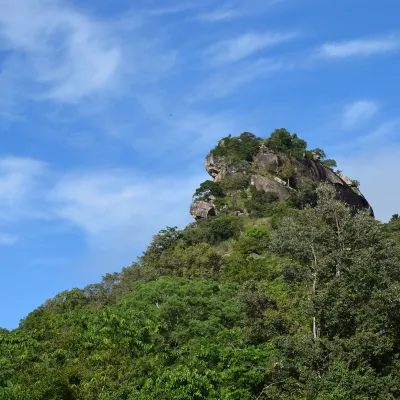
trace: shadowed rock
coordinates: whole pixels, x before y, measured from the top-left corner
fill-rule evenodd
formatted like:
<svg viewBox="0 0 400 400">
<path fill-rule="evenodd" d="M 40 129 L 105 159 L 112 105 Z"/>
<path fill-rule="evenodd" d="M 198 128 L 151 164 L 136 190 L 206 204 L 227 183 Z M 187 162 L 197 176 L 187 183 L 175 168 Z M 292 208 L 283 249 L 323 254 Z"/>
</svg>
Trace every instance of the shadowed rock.
<svg viewBox="0 0 400 400">
<path fill-rule="evenodd" d="M 196 202 L 191 204 L 190 210 L 190 214 L 196 219 L 206 218 L 210 216 L 215 216 L 215 208 L 213 204 L 208 202 L 202 201 L 198 202 Z"/>
</svg>

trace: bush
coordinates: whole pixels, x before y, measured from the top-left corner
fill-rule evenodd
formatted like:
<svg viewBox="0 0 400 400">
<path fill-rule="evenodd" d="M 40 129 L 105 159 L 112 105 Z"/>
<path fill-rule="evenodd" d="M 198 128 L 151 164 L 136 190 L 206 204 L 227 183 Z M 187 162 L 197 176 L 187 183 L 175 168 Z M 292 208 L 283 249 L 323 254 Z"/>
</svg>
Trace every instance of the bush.
<svg viewBox="0 0 400 400">
<path fill-rule="evenodd" d="M 234 251 L 239 252 L 246 255 L 254 253 L 257 254 L 261 254 L 267 250 L 269 241 L 269 237 L 270 233 L 267 229 L 263 228 L 253 228 L 248 232 L 246 236 L 240 237 L 234 246 Z"/>
<path fill-rule="evenodd" d="M 292 156 L 297 157 L 302 157 L 305 152 L 306 152 L 307 144 L 306 142 L 298 137 L 297 134 L 290 134 L 286 129 L 282 128 L 280 129 L 276 129 L 265 142 L 265 145 L 275 151 L 280 152 L 286 153 Z"/>
<path fill-rule="evenodd" d="M 221 185 L 223 189 L 224 192 L 229 191 L 242 190 L 247 189 L 250 185 L 250 183 L 251 179 L 249 175 L 239 173 L 234 175 L 225 177 L 221 182 Z"/>
<path fill-rule="evenodd" d="M 252 161 L 254 156 L 258 151 L 262 141 L 262 139 L 257 137 L 253 134 L 248 132 L 244 132 L 238 137 L 233 137 L 230 135 L 222 139 L 218 144 L 210 153 L 216 156 L 229 156 L 234 159 L 238 159 L 248 161 Z"/>
<path fill-rule="evenodd" d="M 224 196 L 222 186 L 220 182 L 214 182 L 210 180 L 206 180 L 205 182 L 201 183 L 200 187 L 196 189 L 195 194 L 194 192 L 193 198 L 197 201 L 202 201 L 200 200 L 206 201 L 210 200 L 212 197 L 216 198 L 220 198 Z"/>
<path fill-rule="evenodd" d="M 265 192 L 261 190 L 256 189 L 254 185 L 250 187 L 251 198 L 245 202 L 245 206 L 250 216 L 254 218 L 259 218 L 266 217 L 271 215 L 271 204 L 275 203 L 279 200 L 279 196 L 273 192 Z"/>
<path fill-rule="evenodd" d="M 243 220 L 241 217 L 233 216 L 224 216 L 220 217 L 210 217 L 199 221 L 187 227 L 184 231 L 184 240 L 190 244 L 194 244 L 203 242 L 214 245 L 232 238 L 238 238 L 243 228 Z"/>
</svg>

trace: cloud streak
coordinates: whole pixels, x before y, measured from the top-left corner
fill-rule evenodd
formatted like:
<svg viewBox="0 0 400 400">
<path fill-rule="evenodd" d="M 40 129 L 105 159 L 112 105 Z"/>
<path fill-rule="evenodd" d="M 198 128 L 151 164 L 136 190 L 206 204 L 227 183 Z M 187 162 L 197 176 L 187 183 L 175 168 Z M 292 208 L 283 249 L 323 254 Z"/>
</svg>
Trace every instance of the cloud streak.
<svg viewBox="0 0 400 400">
<path fill-rule="evenodd" d="M 224 40 L 216 43 L 205 50 L 204 57 L 207 63 L 216 66 L 233 63 L 237 62 L 250 56 L 266 48 L 275 46 L 282 43 L 290 41 L 297 37 L 299 35 L 293 32 L 283 33 L 274 33 L 270 32 L 262 33 L 250 32 L 231 39 Z"/>
<path fill-rule="evenodd" d="M 16 243 L 18 239 L 16 236 L 5 233 L 1 233 L 0 231 L 0 246 L 8 246 L 12 245 Z"/>
<path fill-rule="evenodd" d="M 344 128 L 349 129 L 357 127 L 371 120 L 378 112 L 380 108 L 378 104 L 372 101 L 368 100 L 359 100 L 347 105 L 344 111 L 342 118 L 342 123 Z"/>
<path fill-rule="evenodd" d="M 36 0 L 0 0 L 0 31 L 1 47 L 5 50 L 10 51 L 14 60 L 26 68 L 25 73 L 34 77 L 36 84 L 42 88 L 41 96 L 59 101 L 72 102 L 94 94 L 108 86 L 118 72 L 121 61 L 121 50 L 107 35 L 107 31 L 100 23 L 77 12 L 60 1 Z"/>
<path fill-rule="evenodd" d="M 368 39 L 360 39 L 338 42 L 332 42 L 323 44 L 318 51 L 318 53 L 321 57 L 331 59 L 343 59 L 353 57 L 365 57 L 398 51 L 400 48 L 400 38 L 396 35 L 388 35 L 390 36 Z"/>
</svg>

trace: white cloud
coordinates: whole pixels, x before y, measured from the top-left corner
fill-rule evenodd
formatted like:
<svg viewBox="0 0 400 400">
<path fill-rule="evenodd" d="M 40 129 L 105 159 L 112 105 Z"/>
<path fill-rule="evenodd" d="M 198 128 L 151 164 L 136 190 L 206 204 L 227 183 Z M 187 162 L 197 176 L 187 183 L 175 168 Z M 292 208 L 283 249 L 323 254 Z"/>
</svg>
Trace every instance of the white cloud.
<svg viewBox="0 0 400 400">
<path fill-rule="evenodd" d="M 6 246 L 13 245 L 18 239 L 16 236 L 0 232 L 0 246 Z"/>
<path fill-rule="evenodd" d="M 369 56 L 392 52 L 400 49 L 400 37 L 393 35 L 372 39 L 357 39 L 348 41 L 324 43 L 319 50 L 319 55 L 326 58 L 334 58 L 338 59 L 359 56 Z"/>
<path fill-rule="evenodd" d="M 224 40 L 216 43 L 208 48 L 204 53 L 204 56 L 207 62 L 214 65 L 219 65 L 233 63 L 243 59 L 251 55 L 268 47 L 271 47 L 278 44 L 289 41 L 295 38 L 297 34 L 293 32 L 285 33 L 260 33 L 250 32 L 237 37 L 233 39 Z"/>
<path fill-rule="evenodd" d="M 19 217 L 28 215 L 35 212 L 29 209 L 32 202 L 34 202 L 40 180 L 45 172 L 47 166 L 42 162 L 29 158 L 5 157 L 0 160 L 0 220 L 12 220 Z"/>
<path fill-rule="evenodd" d="M 186 1 L 185 4 L 181 4 L 171 5 L 164 7 L 154 8 L 152 9 L 147 13 L 151 16 L 161 16 L 173 14 L 177 14 L 189 11 L 199 7 L 199 3 Z"/>
<path fill-rule="evenodd" d="M 233 9 L 217 9 L 210 12 L 204 13 L 197 16 L 196 19 L 197 20 L 201 22 L 218 22 L 223 21 L 230 20 L 240 15 L 238 11 Z"/>
<path fill-rule="evenodd" d="M 37 0 L 0 0 L 0 33 L 1 47 L 12 52 L 12 56 L 24 70 L 25 77 L 34 76 L 36 83 L 47 88 L 43 96 L 62 101 L 74 101 L 93 94 L 107 87 L 118 72 L 121 61 L 121 52 L 118 46 L 113 42 L 109 32 L 98 22 L 78 12 L 61 1 Z"/>
<path fill-rule="evenodd" d="M 192 180 L 183 181 L 172 178 L 154 178 L 147 181 L 140 173 L 130 170 L 117 170 L 97 171 L 90 173 L 70 174 L 60 179 L 50 193 L 48 200 L 53 207 L 55 217 L 64 219 L 81 228 L 90 235 L 103 235 L 134 226 L 139 232 L 154 228 L 154 225 L 170 218 L 185 201 L 187 209 L 196 183 Z M 140 226 L 145 223 L 148 227 Z"/>
<path fill-rule="evenodd" d="M 380 107 L 376 102 L 368 100 L 359 100 L 347 105 L 343 113 L 342 118 L 342 123 L 344 128 L 352 128 L 357 127 L 368 121 L 378 113 Z"/>
<path fill-rule="evenodd" d="M 279 61 L 271 59 L 260 59 L 256 61 L 235 64 L 233 68 L 226 68 L 220 73 L 214 74 L 199 85 L 198 85 L 193 94 L 189 97 L 189 101 L 193 102 L 200 99 L 221 98 L 233 93 L 246 84 L 261 77 L 269 76 L 280 71 L 288 71 L 293 67 L 289 61 L 287 62 Z"/>
</svg>

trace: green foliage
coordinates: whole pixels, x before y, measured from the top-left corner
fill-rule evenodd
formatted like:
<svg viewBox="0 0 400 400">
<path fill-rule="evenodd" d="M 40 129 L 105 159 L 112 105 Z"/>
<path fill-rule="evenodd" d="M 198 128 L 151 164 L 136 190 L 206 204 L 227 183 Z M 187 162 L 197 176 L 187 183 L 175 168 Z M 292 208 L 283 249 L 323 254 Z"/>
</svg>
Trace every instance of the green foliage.
<svg viewBox="0 0 400 400">
<path fill-rule="evenodd" d="M 239 253 L 246 255 L 248 255 L 253 253 L 257 254 L 261 254 L 267 250 L 268 248 L 270 232 L 268 229 L 256 227 L 249 230 L 245 236 L 241 236 L 237 241 L 234 246 L 234 250 Z"/>
<path fill-rule="evenodd" d="M 320 162 L 324 165 L 330 168 L 335 168 L 337 167 L 337 163 L 336 160 L 332 159 L 328 159 L 327 160 L 325 151 L 319 148 L 317 148 L 311 151 L 312 154 L 317 154 L 320 158 Z"/>
<path fill-rule="evenodd" d="M 10 381 L 0 381 L 0 400 L 7 400 L 11 398 L 12 390 L 12 385 Z"/>
<path fill-rule="evenodd" d="M 220 182 L 215 182 L 208 180 L 204 181 L 206 182 L 201 183 L 200 187 L 196 190 L 193 196 L 193 198 L 197 201 L 202 201 L 200 200 L 208 201 L 212 198 L 216 198 L 223 197 L 224 193 L 223 188 Z"/>
<path fill-rule="evenodd" d="M 277 129 L 273 132 L 271 134 L 269 138 L 265 140 L 265 145 L 275 151 L 278 152 L 286 153 L 294 157 L 302 157 L 305 152 L 307 147 L 307 143 L 303 140 L 298 137 L 296 133 L 292 134 L 282 127 L 281 129 Z"/>
<path fill-rule="evenodd" d="M 332 169 L 337 167 L 337 164 L 336 160 L 332 159 L 323 159 L 325 160 L 321 160 L 321 163 L 328 167 Z"/>
<path fill-rule="evenodd" d="M 317 196 L 316 192 L 315 187 L 312 186 L 308 187 L 307 186 L 295 191 L 291 191 L 289 201 L 288 199 L 288 204 L 295 208 L 301 209 L 308 205 L 309 206 L 315 206 L 317 202 Z"/>
<path fill-rule="evenodd" d="M 250 175 L 238 173 L 231 176 L 224 177 L 221 181 L 220 184 L 222 187 L 224 192 L 236 191 L 241 190 L 247 189 L 250 185 L 250 181 L 251 179 Z"/>
<path fill-rule="evenodd" d="M 141 257 L 130 266 L 104 276 L 101 282 L 60 293 L 29 314 L 15 331 L 0 330 L 0 400 L 148 400 L 257 399 L 261 400 L 400 399 L 400 217 L 396 213 L 387 224 L 378 223 L 365 212 L 355 212 L 336 199 L 334 188 L 327 186 L 315 187 L 311 180 L 303 179 L 299 190 L 292 191 L 288 202 L 280 202 L 277 193 L 260 191 L 250 184 L 251 162 L 262 143 L 290 156 L 290 161 L 274 172 L 295 188 L 297 157 L 313 157 L 303 140 L 283 129 L 278 129 L 265 142 L 249 133 L 223 139 L 212 154 L 226 156 L 235 173 L 217 182 L 207 181 L 201 184 L 193 197 L 197 200 L 214 200 L 219 215 L 194 222 L 183 229 L 168 227 L 157 234 Z M 326 166 L 335 166 L 322 149 L 314 149 Z M 250 215 L 237 217 L 228 214 L 242 209 Z"/>
<path fill-rule="evenodd" d="M 212 217 L 198 221 L 185 229 L 184 234 L 184 240 L 190 244 L 194 244 L 203 242 L 212 245 L 214 245 L 226 240 L 233 238 L 238 238 L 243 228 L 243 221 L 240 217 L 232 216 L 224 216 L 220 217 Z"/>
<path fill-rule="evenodd" d="M 251 186 L 250 189 L 251 198 L 245 201 L 245 206 L 248 211 L 250 216 L 256 218 L 260 218 L 272 215 L 273 211 L 272 205 L 278 201 L 279 197 L 276 193 L 272 192 L 266 192 L 262 190 L 258 190 L 255 186 Z"/>
<path fill-rule="evenodd" d="M 222 139 L 219 143 L 210 153 L 216 156 L 228 156 L 233 159 L 236 159 L 248 161 L 252 161 L 254 156 L 258 151 L 262 140 L 253 134 L 248 132 L 244 132 L 238 137 L 233 137 L 230 135 Z"/>
<path fill-rule="evenodd" d="M 277 169 L 277 175 L 281 178 L 286 181 L 289 186 L 290 186 L 291 181 L 293 181 L 296 175 L 296 169 L 294 165 L 288 162 L 283 165 Z"/>
</svg>

